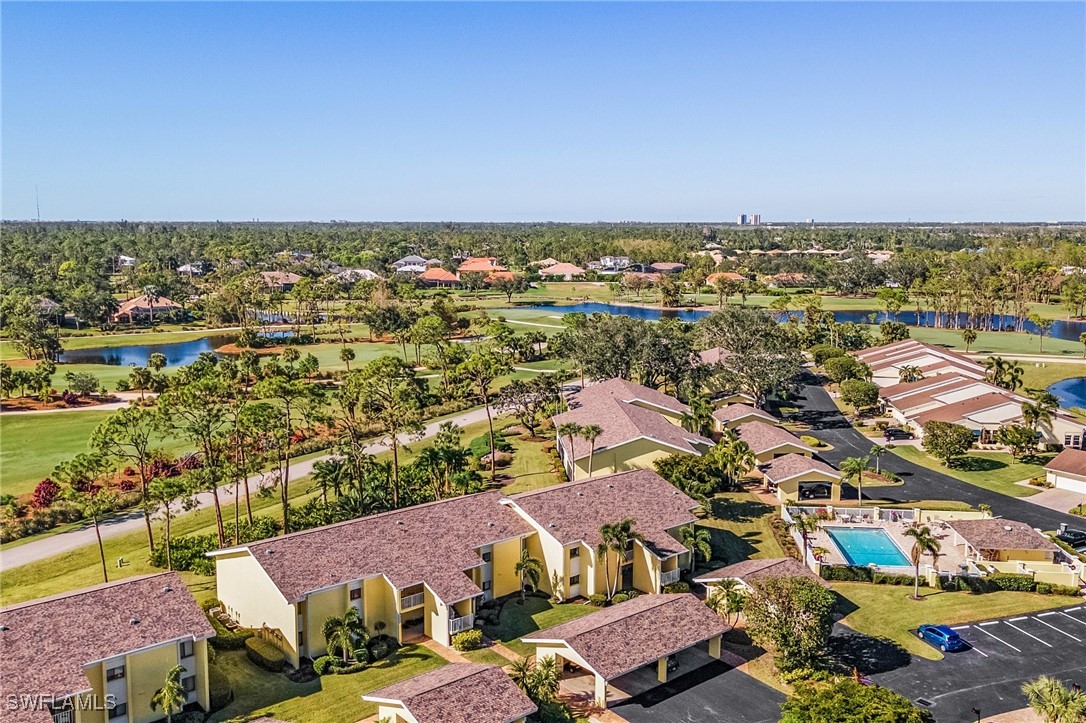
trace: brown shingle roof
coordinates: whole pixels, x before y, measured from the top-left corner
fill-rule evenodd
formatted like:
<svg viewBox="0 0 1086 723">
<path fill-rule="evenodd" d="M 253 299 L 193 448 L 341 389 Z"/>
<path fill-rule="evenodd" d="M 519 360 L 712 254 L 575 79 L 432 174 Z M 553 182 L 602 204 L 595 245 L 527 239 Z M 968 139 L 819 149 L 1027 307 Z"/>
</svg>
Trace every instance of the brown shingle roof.
<svg viewBox="0 0 1086 723">
<path fill-rule="evenodd" d="M 384 574 L 398 590 L 424 582 L 447 604 L 481 593 L 465 571 L 483 564 L 476 548 L 530 533 L 531 527 L 511 510 L 498 502 L 503 497 L 497 490 L 406 508 L 244 545 L 263 568 L 289 602 L 300 600 L 310 591 Z"/>
<path fill-rule="evenodd" d="M 977 520 L 955 520 L 948 523 L 952 530 L 977 550 L 1030 550 L 1059 551 L 1058 547 L 1042 534 L 1023 522 L 1003 519 L 979 519 Z"/>
<path fill-rule="evenodd" d="M 177 573 L 168 572 L 134 578 L 3 608 L 0 612 L 0 675 L 5 694 L 38 694 L 62 697 L 91 689 L 91 685 L 84 672 L 84 666 L 133 651 L 172 641 L 210 638 L 215 632 Z M 4 706 L 4 719 L 27 720 L 24 710 L 16 716 Z"/>
<path fill-rule="evenodd" d="M 280 286 L 297 284 L 302 278 L 298 275 L 290 272 L 272 271 L 264 271 L 261 275 L 266 286 Z"/>
<path fill-rule="evenodd" d="M 804 443 L 796 436 L 784 429 L 761 421 L 752 421 L 737 427 L 736 431 L 741 440 L 745 442 L 756 455 L 786 444 L 795 445 L 813 452 L 813 449 Z"/>
<path fill-rule="evenodd" d="M 768 413 L 753 406 L 741 403 L 734 403 L 717 409 L 713 411 L 712 415 L 714 419 L 725 423 L 751 416 L 755 416 L 770 423 L 776 422 L 776 419 Z"/>
<path fill-rule="evenodd" d="M 813 472 L 819 472 L 835 478 L 841 478 L 840 473 L 829 465 L 819 460 L 798 454 L 792 453 L 774 459 L 760 467 L 766 479 L 779 484 L 781 482 L 796 476 Z"/>
<path fill-rule="evenodd" d="M 1071 448 L 1067 448 L 1062 451 L 1045 466 L 1044 469 L 1059 473 L 1064 473 L 1083 476 L 1086 476 L 1086 451 Z"/>
<path fill-rule="evenodd" d="M 1005 393 L 991 392 L 979 396 L 952 403 L 921 413 L 910 418 L 915 423 L 922 425 L 930 421 L 942 421 L 954 423 L 978 412 L 1011 403 L 1016 403 L 1015 399 Z"/>
<path fill-rule="evenodd" d="M 704 584 L 718 582 L 727 579 L 738 579 L 744 582 L 749 582 L 761 579 L 784 577 L 805 577 L 816 581 L 824 587 L 829 588 L 829 584 L 800 561 L 791 557 L 785 558 L 755 559 L 742 561 L 698 576 L 693 581 Z"/>
<path fill-rule="evenodd" d="M 666 530 L 694 522 L 696 518 L 692 512 L 699 504 L 651 470 L 634 470 L 513 495 L 509 500 L 563 545 L 581 542 L 594 549 L 601 541 L 599 527 L 629 518 L 635 521 L 634 530 L 643 535 L 647 548 L 663 558 L 682 552 L 684 547 Z"/>
<path fill-rule="evenodd" d="M 393 700 L 401 702 L 418 723 L 510 723 L 535 712 L 538 708 L 498 666 L 470 663 L 453 663 L 364 695 L 363 700 L 376 702 Z"/>
<path fill-rule="evenodd" d="M 730 628 L 691 593 L 675 594 L 643 595 L 592 614 L 524 637 L 525 642 L 544 640 L 562 640 L 588 663 L 595 672 L 609 680 L 726 632 Z"/>
<path fill-rule="evenodd" d="M 690 408 L 675 398 L 649 387 L 631 382 L 621 378 L 614 378 L 587 386 L 570 397 L 568 401 L 571 408 L 584 405 L 592 400 L 603 397 L 610 397 L 626 402 L 638 400 L 653 406 L 669 410 L 677 414 L 688 413 Z"/>
</svg>

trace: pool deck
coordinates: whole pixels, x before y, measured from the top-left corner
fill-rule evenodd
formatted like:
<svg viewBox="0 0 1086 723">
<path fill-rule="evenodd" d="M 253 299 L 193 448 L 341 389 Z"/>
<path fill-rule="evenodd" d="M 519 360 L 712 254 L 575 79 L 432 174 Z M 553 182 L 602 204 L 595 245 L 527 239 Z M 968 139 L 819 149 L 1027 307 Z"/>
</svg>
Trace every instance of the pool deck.
<svg viewBox="0 0 1086 723">
<path fill-rule="evenodd" d="M 904 533 L 912 527 L 912 523 L 904 521 L 877 521 L 857 522 L 847 521 L 839 515 L 836 520 L 824 522 L 826 526 L 837 528 L 866 529 L 883 529 L 897 546 L 907 560 L 911 559 L 910 554 L 914 541 Z M 933 535 L 942 545 L 937 567 L 942 570 L 955 570 L 966 561 L 961 549 L 954 547 L 951 530 L 938 522 L 928 525 Z M 820 528 L 817 532 L 811 533 L 809 539 L 812 548 L 822 547 L 830 552 L 822 556 L 822 562 L 835 565 L 849 565 L 827 532 Z M 931 563 L 931 556 L 924 556 L 921 565 L 922 569 Z"/>
</svg>

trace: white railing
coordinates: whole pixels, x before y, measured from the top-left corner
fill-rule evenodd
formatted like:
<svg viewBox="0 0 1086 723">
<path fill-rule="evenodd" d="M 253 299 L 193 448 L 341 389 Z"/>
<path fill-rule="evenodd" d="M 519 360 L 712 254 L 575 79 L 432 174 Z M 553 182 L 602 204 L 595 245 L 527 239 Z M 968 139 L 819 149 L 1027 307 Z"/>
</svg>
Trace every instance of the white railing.
<svg viewBox="0 0 1086 723">
<path fill-rule="evenodd" d="M 681 570 L 677 568 L 676 569 L 661 572 L 661 585 L 667 585 L 679 581 L 681 572 Z"/>
<path fill-rule="evenodd" d="M 423 592 L 401 596 L 401 610 L 406 610 L 417 607 L 422 606 L 425 600 L 425 593 Z"/>
<path fill-rule="evenodd" d="M 474 625 L 474 614 L 470 614 L 457 618 L 449 619 L 449 630 L 450 634 L 456 634 L 471 629 Z"/>
<path fill-rule="evenodd" d="M 74 710 L 70 709 L 63 710 L 59 710 L 52 713 L 53 723 L 74 723 L 75 719 L 74 714 Z"/>
</svg>

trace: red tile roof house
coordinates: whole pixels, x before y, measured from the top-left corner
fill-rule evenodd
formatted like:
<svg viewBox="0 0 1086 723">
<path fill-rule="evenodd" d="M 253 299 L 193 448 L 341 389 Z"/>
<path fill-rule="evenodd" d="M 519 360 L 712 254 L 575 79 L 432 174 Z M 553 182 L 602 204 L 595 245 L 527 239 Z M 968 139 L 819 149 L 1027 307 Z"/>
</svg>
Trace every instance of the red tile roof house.
<svg viewBox="0 0 1086 723">
<path fill-rule="evenodd" d="M 509 270 L 505 267 L 500 265 L 496 257 L 471 257 L 463 261 L 457 268 L 457 274 L 480 272 L 484 273 L 503 272 Z"/>
<path fill-rule="evenodd" d="M 677 453 L 701 456 L 713 446 L 713 440 L 688 431 L 681 426 L 682 416 L 690 411 L 688 406 L 659 391 L 621 379 L 616 378 L 586 387 L 570 396 L 567 401 L 570 410 L 552 417 L 555 427 L 570 422 L 581 426 L 596 425 L 603 431 L 591 444 L 582 438 L 558 435 L 558 453 L 569 478 L 575 480 L 599 473 L 604 474 L 633 469 L 651 469 L 656 460 Z"/>
<path fill-rule="evenodd" d="M 657 593 L 666 585 L 679 580 L 682 568 L 689 566 L 689 553 L 678 541 L 679 529 L 695 522 L 698 503 L 651 470 L 636 470 L 514 495 L 502 502 L 520 513 L 538 534 L 528 540 L 528 550 L 547 568 L 540 585 L 548 592 L 566 598 L 605 593 L 607 581 L 619 581 L 616 589 L 636 588 L 644 592 Z M 629 518 L 635 521 L 634 529 L 644 537 L 644 541 L 635 541 L 621 561 L 614 554 L 607 558 L 607 567 L 595 557 L 596 546 L 602 542 L 599 527 Z M 555 574 L 561 582 L 561 594 L 556 593 L 550 582 Z"/>
<path fill-rule="evenodd" d="M 650 268 L 655 272 L 662 273 L 678 273 L 685 270 L 687 268 L 685 264 L 673 262 L 658 262 L 651 264 Z"/>
<path fill-rule="evenodd" d="M 72 723 L 110 719 L 141 723 L 162 719 L 162 711 L 151 711 L 150 698 L 178 664 L 185 669 L 182 680 L 189 704 L 207 711 L 210 703 L 207 663 L 207 641 L 215 632 L 180 577 L 172 572 L 131 578 L 0 609 L 0 679 L 6 699 L 0 713 L 0 721 Z"/>
<path fill-rule="evenodd" d="M 449 287 L 459 285 L 459 279 L 455 274 L 440 267 L 430 267 L 418 275 L 417 279 L 422 282 L 428 285 L 440 287 Z"/>
<path fill-rule="evenodd" d="M 130 323 L 140 319 L 152 321 L 156 318 L 166 320 L 181 311 L 181 305 L 165 297 L 150 298 L 145 294 L 123 302 L 111 317 L 114 322 L 123 322 Z"/>
<path fill-rule="evenodd" d="M 377 622 L 385 623 L 385 632 L 402 642 L 406 636 L 425 635 L 448 647 L 453 635 L 473 627 L 476 600 L 482 601 L 519 591 L 519 579 L 511 572 L 525 539 L 534 529 L 512 509 L 499 503 L 502 497 L 498 490 L 433 502 L 212 552 L 216 565 L 217 596 L 227 613 L 243 627 L 265 629 L 295 667 L 302 657 L 315 658 L 325 654 L 327 646 L 320 629 L 327 617 L 340 615 L 354 605 L 371 631 Z"/>
<path fill-rule="evenodd" d="M 617 695 L 608 696 L 609 683 L 649 665 L 654 667 L 659 682 L 666 682 L 668 677 L 668 659 L 692 648 L 706 646 L 695 654 L 681 656 L 686 665 L 680 667 L 679 674 L 689 672 L 692 667 L 720 657 L 722 637 L 730 628 L 699 599 L 690 593 L 642 596 L 611 606 L 593 614 L 523 637 L 521 641 L 536 645 L 536 660 L 556 656 L 560 668 L 567 662 L 577 665 L 594 678 L 595 704 L 605 708 Z"/>
<path fill-rule="evenodd" d="M 453 663 L 363 695 L 363 700 L 379 704 L 378 717 L 391 723 L 522 723 L 526 717 L 537 711 L 537 707 L 499 666 L 470 663 Z"/>
</svg>

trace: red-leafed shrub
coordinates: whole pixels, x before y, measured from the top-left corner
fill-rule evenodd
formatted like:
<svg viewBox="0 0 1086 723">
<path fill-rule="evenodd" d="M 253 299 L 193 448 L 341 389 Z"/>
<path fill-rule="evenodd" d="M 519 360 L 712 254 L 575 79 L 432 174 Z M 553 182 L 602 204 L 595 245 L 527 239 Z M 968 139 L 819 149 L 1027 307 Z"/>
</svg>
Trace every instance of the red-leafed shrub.
<svg viewBox="0 0 1086 723">
<path fill-rule="evenodd" d="M 202 468 L 202 463 L 199 457 L 194 454 L 186 454 L 179 459 L 176 466 L 180 471 L 188 471 Z"/>
<path fill-rule="evenodd" d="M 136 479 L 128 478 L 121 478 L 118 482 L 118 489 L 123 492 L 127 492 L 132 491 L 138 488 L 139 484 Z"/>
<path fill-rule="evenodd" d="M 131 466 L 127 466 L 123 469 L 122 474 L 126 477 L 132 477 L 137 474 L 136 470 Z"/>
<path fill-rule="evenodd" d="M 55 501 L 61 490 L 60 485 L 48 478 L 44 478 L 36 487 L 34 491 L 31 504 L 36 509 L 44 509 L 49 507 Z"/>
</svg>

